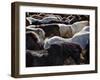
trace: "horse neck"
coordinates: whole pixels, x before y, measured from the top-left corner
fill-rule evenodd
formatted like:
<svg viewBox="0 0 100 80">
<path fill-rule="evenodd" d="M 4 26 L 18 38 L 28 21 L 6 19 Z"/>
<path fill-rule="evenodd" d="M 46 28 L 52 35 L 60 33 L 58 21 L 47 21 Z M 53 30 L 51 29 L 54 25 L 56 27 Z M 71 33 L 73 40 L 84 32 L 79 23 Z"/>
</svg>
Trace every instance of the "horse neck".
<svg viewBox="0 0 100 80">
<path fill-rule="evenodd" d="M 69 43 L 72 42 L 72 38 L 66 38 L 68 39 L 64 39 L 64 41 Z"/>
<path fill-rule="evenodd" d="M 77 22 L 73 24 L 72 25 L 73 34 L 75 34 L 75 33 L 80 31 L 86 26 L 88 26 L 88 21 L 79 21 L 81 22 Z"/>
</svg>

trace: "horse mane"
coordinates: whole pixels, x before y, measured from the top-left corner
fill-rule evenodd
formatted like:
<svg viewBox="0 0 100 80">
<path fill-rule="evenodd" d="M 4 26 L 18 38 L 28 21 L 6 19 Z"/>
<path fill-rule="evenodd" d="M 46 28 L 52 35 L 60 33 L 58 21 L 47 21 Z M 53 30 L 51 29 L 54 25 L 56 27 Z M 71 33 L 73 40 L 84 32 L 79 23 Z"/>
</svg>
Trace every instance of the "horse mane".
<svg viewBox="0 0 100 80">
<path fill-rule="evenodd" d="M 44 49 L 48 49 L 50 47 L 48 43 L 49 38 L 46 38 L 44 41 L 44 47 L 43 45 Z"/>
</svg>

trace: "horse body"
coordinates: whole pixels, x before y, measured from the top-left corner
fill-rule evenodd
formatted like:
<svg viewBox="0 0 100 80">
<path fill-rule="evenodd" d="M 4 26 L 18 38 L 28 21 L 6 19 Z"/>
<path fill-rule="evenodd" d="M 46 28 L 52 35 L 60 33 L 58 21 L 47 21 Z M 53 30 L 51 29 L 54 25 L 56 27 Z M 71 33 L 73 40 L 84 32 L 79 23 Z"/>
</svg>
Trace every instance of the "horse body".
<svg viewBox="0 0 100 80">
<path fill-rule="evenodd" d="M 48 54 L 47 52 L 43 50 L 37 51 L 30 50 L 26 50 L 26 67 L 40 66 L 48 66 L 47 58 Z"/>
<path fill-rule="evenodd" d="M 72 25 L 60 24 L 56 24 L 59 26 L 60 36 L 65 38 L 69 38 L 73 36 L 72 33 L 72 27 L 71 29 Z"/>
<path fill-rule="evenodd" d="M 43 49 L 42 45 L 40 43 L 41 41 L 38 35 L 34 32 L 29 31 L 27 32 L 26 33 L 26 49 L 33 50 L 38 50 Z"/>
<path fill-rule="evenodd" d="M 89 54 L 89 26 L 89 22 L 84 20 L 85 21 L 80 21 L 81 19 L 81 17 L 77 15 L 66 15 L 65 16 L 64 20 L 63 17 L 61 17 L 65 15 L 63 15 L 56 15 L 44 13 L 45 14 L 41 13 L 42 14 L 34 14 L 31 16 L 27 15 L 26 20 L 26 67 L 41 66 L 50 66 L 61 65 L 65 65 L 66 63 L 65 64 L 66 59 L 70 58 L 71 57 L 75 62 L 75 64 L 79 64 L 81 63 L 81 59 L 80 54 L 81 54 L 83 49 L 86 49 L 86 53 L 85 55 L 86 59 L 85 63 L 89 63 L 89 58 L 88 60 Z M 84 19 L 84 16 L 83 17 Z"/>
<path fill-rule="evenodd" d="M 82 48 L 83 49 L 84 49 L 86 45 L 89 41 L 89 32 L 87 31 L 85 31 L 85 29 L 81 31 L 80 32 L 75 34 L 72 38 L 66 38 L 68 39 L 57 36 L 53 36 L 55 37 L 45 39 L 44 44 L 44 49 L 46 49 L 50 47 L 50 45 L 54 44 L 58 44 L 58 45 L 62 43 L 74 43 L 79 44 Z"/>
<path fill-rule="evenodd" d="M 86 46 L 89 42 L 89 32 L 85 32 L 87 33 L 79 34 L 78 34 L 74 36 L 73 37 L 71 41 L 73 42 L 71 43 L 75 43 L 80 45 L 82 49 L 85 49 Z"/>
<path fill-rule="evenodd" d="M 80 22 L 76 22 L 72 24 L 72 29 L 73 35 L 78 32 L 82 30 L 85 26 L 89 26 L 89 22 L 87 21 L 78 21 Z"/>
<path fill-rule="evenodd" d="M 39 43 L 43 44 L 43 42 L 45 38 L 45 31 L 44 33 L 43 29 L 39 28 L 27 27 L 26 30 L 26 32 L 33 32 L 37 34 L 36 36 L 39 38 Z"/>
<path fill-rule="evenodd" d="M 69 43 L 65 44 L 67 43 L 63 43 L 59 45 L 57 44 L 53 44 L 50 46 L 51 47 L 47 49 L 48 53 L 48 59 L 49 65 L 62 65 L 67 64 L 63 62 L 70 57 L 72 57 L 73 60 L 75 60 L 75 64 L 80 64 L 81 61 L 80 54 L 82 50 L 80 46 L 76 44 L 72 43 Z"/>
</svg>

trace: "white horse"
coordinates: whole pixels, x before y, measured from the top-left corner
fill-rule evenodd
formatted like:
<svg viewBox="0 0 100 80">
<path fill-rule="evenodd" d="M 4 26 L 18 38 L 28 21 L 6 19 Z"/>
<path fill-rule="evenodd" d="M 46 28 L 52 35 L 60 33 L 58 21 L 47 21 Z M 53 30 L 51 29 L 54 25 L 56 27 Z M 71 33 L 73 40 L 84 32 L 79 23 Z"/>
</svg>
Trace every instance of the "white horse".
<svg viewBox="0 0 100 80">
<path fill-rule="evenodd" d="M 51 38 L 46 38 L 44 42 L 44 49 L 46 49 L 51 48 L 49 47 L 53 44 L 61 45 L 59 44 L 66 43 L 75 43 L 81 46 L 82 49 L 85 49 L 86 46 L 89 42 L 89 32 L 84 30 L 88 29 L 87 28 L 83 30 L 78 33 L 77 33 L 71 38 L 66 39 L 58 36 L 55 36 Z"/>
<path fill-rule="evenodd" d="M 32 17 L 32 16 L 25 18 L 29 21 L 30 25 L 33 23 L 38 22 L 42 24 L 43 23 L 48 23 L 52 21 L 61 21 L 61 19 L 59 17 L 51 15 L 52 16 L 47 16 L 41 19 L 37 19 Z"/>
<path fill-rule="evenodd" d="M 31 16 L 26 18 L 29 22 L 31 26 L 32 22 L 37 21 L 39 21 L 39 19 L 32 18 Z"/>
<path fill-rule="evenodd" d="M 79 32 L 80 31 L 85 27 L 88 26 L 88 21 L 79 21 L 81 22 L 77 22 L 71 25 L 61 24 L 56 24 L 59 26 L 60 36 L 66 38 L 71 38 L 74 34 Z"/>
<path fill-rule="evenodd" d="M 46 15 L 43 19 L 48 19 L 46 20 L 51 19 L 56 21 L 60 20 L 58 21 L 62 21 L 62 17 L 59 15 L 47 14 Z"/>
<path fill-rule="evenodd" d="M 76 22 L 72 24 L 72 29 L 73 35 L 78 32 L 82 30 L 85 26 L 89 26 L 89 22 L 87 21 L 78 21 L 80 22 Z"/>
</svg>

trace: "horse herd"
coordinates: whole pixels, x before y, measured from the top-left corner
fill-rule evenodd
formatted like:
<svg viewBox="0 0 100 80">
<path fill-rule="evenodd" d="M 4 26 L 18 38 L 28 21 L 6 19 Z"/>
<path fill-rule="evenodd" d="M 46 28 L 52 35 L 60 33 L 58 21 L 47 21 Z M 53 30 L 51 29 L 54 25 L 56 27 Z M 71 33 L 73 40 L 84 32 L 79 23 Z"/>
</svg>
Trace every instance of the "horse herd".
<svg viewBox="0 0 100 80">
<path fill-rule="evenodd" d="M 89 23 L 89 19 L 88 21 L 87 16 L 80 16 L 81 19 L 79 21 L 79 17 L 77 18 L 78 15 L 70 15 L 65 18 L 65 16 L 63 17 L 59 16 L 61 15 L 47 14 L 37 14 L 39 15 L 33 14 L 35 15 L 27 16 L 26 19 L 26 67 L 43 66 L 53 66 L 60 65 L 77 64 L 89 64 L 89 30 L 90 28 Z"/>
</svg>

